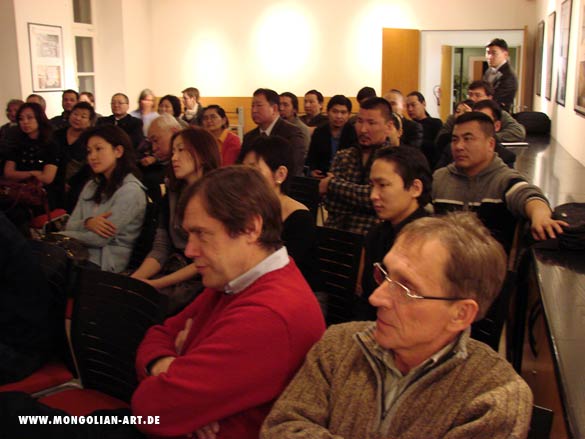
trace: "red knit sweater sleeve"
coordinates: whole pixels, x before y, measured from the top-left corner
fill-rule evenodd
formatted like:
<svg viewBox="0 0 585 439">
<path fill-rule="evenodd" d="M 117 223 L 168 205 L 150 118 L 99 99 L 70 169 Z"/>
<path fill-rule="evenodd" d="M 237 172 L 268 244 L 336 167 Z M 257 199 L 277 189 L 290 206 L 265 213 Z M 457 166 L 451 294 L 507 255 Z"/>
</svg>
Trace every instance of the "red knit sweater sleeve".
<svg viewBox="0 0 585 439">
<path fill-rule="evenodd" d="M 146 372 L 146 367 L 156 358 L 167 356 L 177 356 L 174 345 L 177 334 L 184 328 L 187 319 L 194 316 L 197 301 L 194 301 L 179 314 L 166 320 L 164 324 L 151 327 L 147 332 L 137 351 L 136 364 L 136 368 L 138 380 L 141 381 L 147 377 Z"/>
<path fill-rule="evenodd" d="M 139 416 L 160 416 L 160 425 L 140 425 L 144 432 L 154 435 L 171 436 L 188 434 L 213 421 L 218 421 L 271 401 L 279 394 L 291 378 L 299 364 L 295 359 L 302 358 L 304 353 L 294 352 L 297 347 L 291 345 L 287 324 L 269 308 L 254 305 L 236 307 L 224 311 L 221 317 L 210 323 L 209 336 L 197 342 L 191 341 L 185 354 L 175 359 L 167 372 L 156 377 L 149 376 L 141 382 L 132 399 L 132 413 Z M 171 334 L 180 320 L 171 321 L 173 328 L 155 328 L 156 336 L 163 338 Z M 151 355 L 140 359 L 142 364 L 147 360 Z"/>
</svg>

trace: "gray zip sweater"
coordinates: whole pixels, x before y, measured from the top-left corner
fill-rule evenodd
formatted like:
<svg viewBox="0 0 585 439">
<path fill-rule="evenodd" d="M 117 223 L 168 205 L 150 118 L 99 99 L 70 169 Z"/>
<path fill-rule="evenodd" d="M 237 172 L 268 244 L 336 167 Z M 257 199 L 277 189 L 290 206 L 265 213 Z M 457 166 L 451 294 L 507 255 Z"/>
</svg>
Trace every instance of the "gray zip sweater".
<svg viewBox="0 0 585 439">
<path fill-rule="evenodd" d="M 509 251 L 512 241 L 516 222 L 516 218 L 526 218 L 525 203 L 532 199 L 539 199 L 548 204 L 546 197 L 538 187 L 528 183 L 524 177 L 516 170 L 509 168 L 499 157 L 495 156 L 489 166 L 474 177 L 468 177 L 453 164 L 439 169 L 433 174 L 432 197 L 435 213 L 442 214 L 451 211 L 469 210 L 477 213 L 478 217 L 500 243 Z"/>
</svg>

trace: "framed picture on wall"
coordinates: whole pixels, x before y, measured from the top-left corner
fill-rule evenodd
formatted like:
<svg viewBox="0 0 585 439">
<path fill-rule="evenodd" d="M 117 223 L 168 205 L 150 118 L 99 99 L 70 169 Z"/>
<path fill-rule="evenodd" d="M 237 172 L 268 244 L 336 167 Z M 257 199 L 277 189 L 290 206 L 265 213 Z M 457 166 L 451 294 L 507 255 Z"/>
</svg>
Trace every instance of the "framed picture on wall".
<svg viewBox="0 0 585 439">
<path fill-rule="evenodd" d="M 544 44 L 544 32 L 545 24 L 543 20 L 538 23 L 537 35 L 536 33 L 535 58 L 534 81 L 534 90 L 536 95 L 541 96 L 542 69 L 542 65 Z"/>
<path fill-rule="evenodd" d="M 548 17 L 547 22 L 547 55 L 546 74 L 545 95 L 546 99 L 551 100 L 553 70 L 554 50 L 555 26 L 556 12 L 552 12 Z"/>
<path fill-rule="evenodd" d="M 576 83 L 575 109 L 578 112 L 585 115 L 585 0 L 578 0 L 581 12 L 580 17 L 581 22 L 580 23 L 578 44 L 577 63 Z"/>
<path fill-rule="evenodd" d="M 561 4 L 560 17 L 560 52 L 557 67 L 557 78 L 556 101 L 558 104 L 565 106 L 566 96 L 566 87 L 570 33 L 572 0 L 566 0 Z"/>
<path fill-rule="evenodd" d="M 64 64 L 63 49 L 62 28 L 58 26 L 45 25 L 32 23 L 28 23 L 29 41 L 33 92 L 62 91 L 64 87 Z"/>
</svg>

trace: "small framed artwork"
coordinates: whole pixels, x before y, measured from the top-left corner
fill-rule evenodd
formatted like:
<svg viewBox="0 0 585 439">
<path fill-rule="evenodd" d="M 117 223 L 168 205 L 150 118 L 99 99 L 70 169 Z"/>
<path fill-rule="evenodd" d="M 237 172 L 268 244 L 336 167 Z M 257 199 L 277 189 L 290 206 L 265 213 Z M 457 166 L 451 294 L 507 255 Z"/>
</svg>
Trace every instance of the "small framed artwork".
<svg viewBox="0 0 585 439">
<path fill-rule="evenodd" d="M 541 96 L 542 80 L 542 75 L 544 40 L 544 34 L 545 24 L 543 20 L 538 23 L 537 35 L 536 33 L 535 57 L 534 80 L 534 90 L 536 95 Z"/>
<path fill-rule="evenodd" d="M 552 12 L 548 17 L 547 22 L 547 56 L 546 73 L 545 94 L 545 98 L 549 100 L 551 99 L 552 89 L 553 65 L 554 55 L 555 22 L 556 18 L 556 12 Z"/>
<path fill-rule="evenodd" d="M 585 0 L 577 0 L 581 11 L 580 18 L 581 22 L 580 22 L 577 58 L 576 88 L 575 105 L 575 110 L 585 116 Z"/>
<path fill-rule="evenodd" d="M 557 78 L 556 101 L 559 104 L 565 106 L 566 96 L 566 87 L 567 75 L 568 61 L 569 45 L 571 20 L 572 0 L 566 0 L 561 4 L 560 17 L 560 50 L 557 67 Z"/>
<path fill-rule="evenodd" d="M 28 23 L 29 41 L 31 65 L 31 71 L 33 87 L 33 92 L 62 91 L 64 87 L 64 62 L 63 49 L 62 28 L 58 26 L 45 25 L 32 23 Z"/>
</svg>

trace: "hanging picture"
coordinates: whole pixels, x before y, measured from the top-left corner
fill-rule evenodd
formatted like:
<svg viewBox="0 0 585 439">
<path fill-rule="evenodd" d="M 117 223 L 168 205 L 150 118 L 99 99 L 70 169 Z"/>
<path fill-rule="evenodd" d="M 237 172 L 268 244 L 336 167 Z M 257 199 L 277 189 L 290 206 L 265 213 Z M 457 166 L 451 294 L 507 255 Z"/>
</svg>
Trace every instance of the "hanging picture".
<svg viewBox="0 0 585 439">
<path fill-rule="evenodd" d="M 566 87 L 567 75 L 568 61 L 570 30 L 571 20 L 572 0 L 566 0 L 561 4 L 560 19 L 560 51 L 557 66 L 557 79 L 556 102 L 564 106 L 566 98 Z"/>
<path fill-rule="evenodd" d="M 553 71 L 554 49 L 555 27 L 556 12 L 552 12 L 548 17 L 547 24 L 547 57 L 546 72 L 545 95 L 546 99 L 551 100 L 552 84 Z"/>
<path fill-rule="evenodd" d="M 545 26 L 544 21 L 539 22 L 536 36 L 535 55 L 534 83 L 535 95 L 541 96 L 542 76 L 542 62 L 543 58 L 544 38 L 544 30 Z"/>
<path fill-rule="evenodd" d="M 64 72 L 63 44 L 62 37 L 62 30 L 60 26 L 54 26 L 28 23 L 31 69 L 33 88 L 33 92 L 54 91 L 59 91 L 63 90 Z"/>
<path fill-rule="evenodd" d="M 577 59 L 577 71 L 576 78 L 577 82 L 576 87 L 575 106 L 575 110 L 585 115 L 585 31 L 585 0 L 580 0 L 580 5 L 581 13 L 580 15 L 581 19 L 579 33 Z"/>
</svg>

